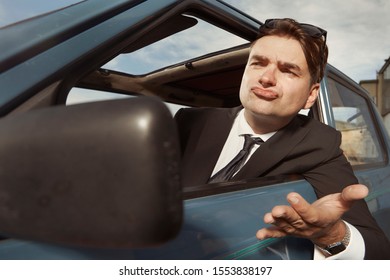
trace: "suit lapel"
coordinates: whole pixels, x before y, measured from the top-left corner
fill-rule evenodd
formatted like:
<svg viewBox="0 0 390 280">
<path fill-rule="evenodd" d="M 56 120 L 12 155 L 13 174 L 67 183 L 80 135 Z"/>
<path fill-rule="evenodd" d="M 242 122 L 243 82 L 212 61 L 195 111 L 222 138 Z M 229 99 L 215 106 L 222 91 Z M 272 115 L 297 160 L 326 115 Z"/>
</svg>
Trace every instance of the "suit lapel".
<svg viewBox="0 0 390 280">
<path fill-rule="evenodd" d="M 235 179 L 244 179 L 257 177 L 265 175 L 269 170 L 274 168 L 276 164 L 280 163 L 286 155 L 287 156 L 294 147 L 299 144 L 309 131 L 309 129 L 304 129 L 304 122 L 296 116 L 287 126 L 280 130 L 266 142 L 259 147 L 241 170 L 236 174 Z"/>
<path fill-rule="evenodd" d="M 235 118 L 237 114 L 242 107 L 235 107 L 237 108 L 225 109 L 221 109 L 214 111 L 208 116 L 208 120 L 199 132 L 199 141 L 195 144 L 193 149 L 189 154 L 191 158 L 185 168 L 185 185 L 194 185 L 205 184 L 208 180 L 215 166 L 229 133 Z"/>
</svg>

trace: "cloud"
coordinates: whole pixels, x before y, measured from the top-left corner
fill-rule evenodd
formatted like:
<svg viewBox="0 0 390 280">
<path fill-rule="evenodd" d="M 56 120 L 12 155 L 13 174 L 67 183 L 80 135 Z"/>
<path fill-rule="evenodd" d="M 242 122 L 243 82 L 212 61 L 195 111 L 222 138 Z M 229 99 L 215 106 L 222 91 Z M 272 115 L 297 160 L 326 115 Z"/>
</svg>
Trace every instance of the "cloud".
<svg viewBox="0 0 390 280">
<path fill-rule="evenodd" d="M 320 26 L 328 31 L 328 45 L 330 49 L 329 62 L 356 81 L 376 78 L 376 72 L 383 66 L 384 62 L 390 55 L 390 26 L 387 19 L 390 8 L 390 0 L 351 0 L 347 1 L 331 0 L 324 1 L 298 0 L 293 1 L 287 0 L 266 1 L 262 0 L 224 0 L 227 2 L 261 21 L 270 18 L 292 17 L 301 22 L 311 23 Z M 127 71 L 130 63 L 130 72 L 140 74 L 208 52 L 216 51 L 245 42 L 231 36 L 227 41 L 224 37 L 225 35 L 212 28 L 206 28 L 201 31 L 195 31 L 193 35 L 177 34 L 176 40 L 168 39 L 159 46 L 155 45 L 136 53 L 136 57 L 122 55 L 121 58 L 110 62 L 109 68 Z M 74 3 L 81 0 L 67 0 L 49 1 L 45 0 L 23 1 L 23 7 L 20 1 L 14 1 L 0 0 L 0 26 L 23 18 Z M 163 48 L 164 53 L 168 52 L 167 56 L 161 56 L 162 50 L 158 48 Z M 204 23 L 200 22 L 198 26 L 204 28 Z"/>
<path fill-rule="evenodd" d="M 384 0 L 375 0 L 371 1 L 359 0 L 342 1 L 336 0 L 319 1 L 305 0 L 292 1 L 288 0 L 267 1 L 251 0 L 225 0 L 227 2 L 259 20 L 263 21 L 268 18 L 274 18 L 291 17 L 301 22 L 305 22 L 320 26 L 328 31 L 329 63 L 336 67 L 357 82 L 361 80 L 375 79 L 377 71 L 381 68 L 385 61 L 390 55 L 390 26 L 387 22 L 388 12 L 390 8 L 390 1 Z M 111 63 L 114 69 L 129 72 L 135 74 L 141 74 L 200 55 L 244 43 L 237 37 L 231 37 L 226 41 L 226 33 L 222 32 L 217 28 L 212 28 L 201 20 L 191 33 L 184 32 L 176 34 L 174 38 L 169 38 L 156 44 L 127 56 L 123 59 Z"/>
<path fill-rule="evenodd" d="M 226 1 L 261 21 L 263 21 L 268 18 L 274 18 L 291 17 L 301 22 L 305 22 L 320 26 L 328 31 L 328 45 L 330 49 L 329 62 L 330 63 L 358 82 L 365 79 L 376 79 L 376 73 L 384 63 L 384 59 L 390 58 L 390 26 L 388 23 L 388 13 L 390 10 L 390 1 L 384 0 L 375 0 L 371 1 L 359 0 L 342 1 L 336 0 L 318 1 L 304 0 L 292 1 L 286 0 L 270 1 L 248 0 L 226 0 Z"/>
<path fill-rule="evenodd" d="M 239 37 L 222 30 L 200 20 L 197 25 L 192 28 L 176 34 L 151 45 L 129 54 L 122 55 L 105 65 L 104 67 L 133 74 L 143 74 L 170 65 L 185 61 L 192 58 L 223 49 L 243 44 L 246 41 Z"/>
</svg>

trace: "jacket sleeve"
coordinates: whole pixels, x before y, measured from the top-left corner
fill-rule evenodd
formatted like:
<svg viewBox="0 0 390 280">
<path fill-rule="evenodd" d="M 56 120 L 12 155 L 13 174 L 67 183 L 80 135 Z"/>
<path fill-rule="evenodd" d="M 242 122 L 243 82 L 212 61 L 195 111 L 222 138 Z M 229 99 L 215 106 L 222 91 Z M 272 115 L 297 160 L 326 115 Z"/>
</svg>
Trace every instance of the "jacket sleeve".
<svg viewBox="0 0 390 280">
<path fill-rule="evenodd" d="M 307 181 L 311 183 L 314 188 L 316 193 L 319 198 L 330 193 L 340 192 L 345 187 L 349 185 L 359 183 L 354 174 L 351 166 L 344 155 L 342 150 L 339 148 L 341 143 L 341 135 L 338 131 L 335 135 L 334 140 L 329 142 L 326 160 L 309 171 L 303 174 Z M 354 203 L 350 210 L 343 216 L 343 219 L 357 228 L 362 235 L 365 243 L 365 259 L 390 259 L 390 245 L 389 241 L 384 233 L 380 228 L 371 214 L 365 201 L 361 200 Z"/>
</svg>

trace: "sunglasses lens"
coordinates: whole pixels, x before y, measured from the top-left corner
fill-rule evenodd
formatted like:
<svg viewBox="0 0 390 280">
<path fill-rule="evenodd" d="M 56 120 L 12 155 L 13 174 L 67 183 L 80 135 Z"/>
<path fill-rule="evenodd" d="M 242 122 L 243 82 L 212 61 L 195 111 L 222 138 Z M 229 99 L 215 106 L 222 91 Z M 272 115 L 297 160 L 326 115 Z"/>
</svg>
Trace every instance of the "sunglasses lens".
<svg viewBox="0 0 390 280">
<path fill-rule="evenodd" d="M 325 31 L 315 26 L 307 24 L 301 24 L 301 25 L 310 36 L 318 38 L 324 35 L 325 33 Z"/>
<path fill-rule="evenodd" d="M 278 20 L 276 19 L 267 19 L 264 24 L 265 25 L 261 25 L 260 28 L 264 26 L 268 28 L 274 28 Z"/>
</svg>

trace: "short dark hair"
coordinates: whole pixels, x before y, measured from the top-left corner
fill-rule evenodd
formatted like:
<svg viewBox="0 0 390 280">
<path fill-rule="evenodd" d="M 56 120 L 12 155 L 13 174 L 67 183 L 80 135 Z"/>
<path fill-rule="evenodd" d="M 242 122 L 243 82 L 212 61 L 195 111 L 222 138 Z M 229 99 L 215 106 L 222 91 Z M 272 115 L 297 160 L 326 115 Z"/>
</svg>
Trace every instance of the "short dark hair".
<svg viewBox="0 0 390 280">
<path fill-rule="evenodd" d="M 299 42 L 303 50 L 308 66 L 312 83 L 320 82 L 323 77 L 328 56 L 328 48 L 326 44 L 326 31 L 320 28 L 307 24 L 302 24 L 291 18 L 285 18 L 283 19 L 269 20 L 260 26 L 257 40 L 263 37 L 272 35 L 293 38 Z M 316 28 L 322 32 L 314 36 L 310 32 L 312 28 Z M 272 25 L 266 23 L 272 21 Z"/>
</svg>

